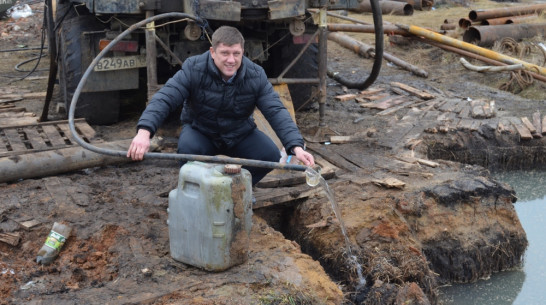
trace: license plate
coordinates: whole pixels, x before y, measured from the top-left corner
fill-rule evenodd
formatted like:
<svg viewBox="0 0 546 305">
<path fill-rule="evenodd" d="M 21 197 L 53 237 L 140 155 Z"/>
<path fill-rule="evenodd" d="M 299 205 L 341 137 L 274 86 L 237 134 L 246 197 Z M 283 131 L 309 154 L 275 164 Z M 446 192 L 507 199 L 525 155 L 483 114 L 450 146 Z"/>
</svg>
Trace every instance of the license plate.
<svg viewBox="0 0 546 305">
<path fill-rule="evenodd" d="M 134 56 L 128 56 L 110 57 L 102 58 L 94 68 L 94 71 L 108 71 L 117 70 L 138 68 L 142 67 L 146 67 L 146 55 L 136 55 Z"/>
</svg>

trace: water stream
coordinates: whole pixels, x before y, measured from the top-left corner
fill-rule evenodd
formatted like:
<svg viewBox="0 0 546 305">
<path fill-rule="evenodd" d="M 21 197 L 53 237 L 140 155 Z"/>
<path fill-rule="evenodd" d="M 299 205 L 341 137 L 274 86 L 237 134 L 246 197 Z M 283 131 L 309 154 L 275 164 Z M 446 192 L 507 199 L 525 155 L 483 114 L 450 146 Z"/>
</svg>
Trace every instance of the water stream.
<svg viewBox="0 0 546 305">
<path fill-rule="evenodd" d="M 527 235 L 529 246 L 525 252 L 523 266 L 514 270 L 502 272 L 493 275 L 488 279 L 481 280 L 475 283 L 455 285 L 447 287 L 441 289 L 439 304 L 448 305 L 494 305 L 533 305 L 546 304 L 546 293 L 544 293 L 544 280 L 546 276 L 546 236 L 544 232 L 546 217 L 546 173 L 541 171 L 511 171 L 493 174 L 495 178 L 512 186 L 516 192 L 518 200 L 515 204 L 515 208 L 521 223 Z"/>
<path fill-rule="evenodd" d="M 349 262 L 355 267 L 357 273 L 358 279 L 358 283 L 355 290 L 358 290 L 365 286 L 366 282 L 363 272 L 361 264 L 358 262 L 358 258 L 354 255 L 344 222 L 342 218 L 341 210 L 335 199 L 334 191 L 330 189 L 326 181 L 320 174 L 320 168 L 318 171 L 308 168 L 306 171 L 307 184 L 314 187 L 320 184 L 323 188 L 331 205 L 331 207 L 339 223 L 340 229 L 345 241 L 347 257 L 349 258 Z"/>
</svg>

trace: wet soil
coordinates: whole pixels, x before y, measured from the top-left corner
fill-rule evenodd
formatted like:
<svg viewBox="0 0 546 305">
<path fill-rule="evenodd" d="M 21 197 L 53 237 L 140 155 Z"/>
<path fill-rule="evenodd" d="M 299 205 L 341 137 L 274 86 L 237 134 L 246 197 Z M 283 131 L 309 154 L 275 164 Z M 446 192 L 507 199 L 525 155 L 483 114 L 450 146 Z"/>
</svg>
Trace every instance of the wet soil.
<svg viewBox="0 0 546 305">
<path fill-rule="evenodd" d="M 176 187 L 179 170 L 174 162 L 154 160 L 83 170 L 62 175 L 0 184 L 0 232 L 18 232 L 22 239 L 16 247 L 0 242 L 0 304 L 327 304 L 435 304 L 437 285 L 456 282 L 467 282 L 519 265 L 527 240 L 512 205 L 515 195 L 510 186 L 494 181 L 487 168 L 502 164 L 507 168 L 545 165 L 541 158 L 528 159 L 528 155 L 538 156 L 544 140 L 539 139 L 524 143 L 528 154 L 521 154 L 521 141 L 515 134 L 491 136 L 485 132 L 456 130 L 446 133 L 421 133 L 421 143 L 409 149 L 392 134 L 413 110 L 408 107 L 383 120 L 376 115 L 378 111 L 361 107 L 354 101 L 338 102 L 333 97 L 358 90 L 345 88 L 329 79 L 324 131 L 340 135 L 366 134 L 364 141 L 339 145 L 310 142 L 310 148 L 317 155 L 343 158 L 348 163 L 338 167 L 335 178 L 328 181 L 342 212 L 351 244 L 366 277 L 367 286 L 358 288 L 355 266 L 349 265 L 344 241 L 327 198 L 321 193 L 293 204 L 255 210 L 248 261 L 225 272 L 211 273 L 174 261 L 169 254 L 167 218 L 168 192 Z M 456 100 L 475 99 L 496 100 L 498 117 L 529 117 L 537 110 L 546 113 L 546 92 L 544 84 L 536 82 L 528 89 L 538 92 L 530 99 L 498 90 L 498 83 L 506 79 L 506 74 L 481 74 L 464 70 L 452 54 L 416 42 L 406 46 L 387 44 L 386 51 L 408 61 L 418 55 L 430 76 L 425 79 L 385 63 L 374 86 L 388 88 L 396 81 L 433 93 L 440 99 Z M 0 68 L 1 94 L 46 91 L 47 71 L 36 71 L 32 78 L 14 82 L 12 77 L 26 74 L 12 71 L 14 65 L 39 54 L 39 50 L 0 53 L 4 64 Z M 19 45 L 38 46 L 41 30 L 40 5 L 34 5 L 36 16 L 23 20 L 2 20 L 1 50 L 15 48 Z M 327 66 L 349 78 L 359 79 L 369 74 L 372 62 L 330 42 Z M 55 220 L 71 224 L 73 231 L 58 258 L 50 266 L 40 266 L 33 261 Z M 110 126 L 92 126 L 105 141 L 131 138 L 138 115 L 126 115 L 120 123 Z M 318 106 L 314 106 L 297 114 L 297 122 L 307 138 L 318 127 Z M 511 162 L 484 162 L 493 159 L 486 153 L 504 146 L 506 153 L 519 162 Z M 39 116 L 43 106 L 42 99 L 26 99 L 16 103 Z M 393 176 L 406 184 L 404 188 L 387 188 L 376 181 Z M 406 161 L 410 157 L 440 159 L 436 168 Z M 49 120 L 63 119 L 66 114 L 57 112 L 55 99 L 50 108 Z M 30 219 L 39 221 L 40 225 L 26 231 L 17 224 Z M 162 129 L 162 136 L 176 137 L 177 127 Z M 47 56 L 38 68 L 48 69 Z"/>
</svg>

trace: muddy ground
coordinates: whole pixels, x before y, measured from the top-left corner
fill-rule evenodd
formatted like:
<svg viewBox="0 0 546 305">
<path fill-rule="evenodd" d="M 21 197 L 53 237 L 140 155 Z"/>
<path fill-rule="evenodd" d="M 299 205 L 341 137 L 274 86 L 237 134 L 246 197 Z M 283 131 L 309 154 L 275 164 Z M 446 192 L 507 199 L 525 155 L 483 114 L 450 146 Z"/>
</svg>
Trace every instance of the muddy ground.
<svg viewBox="0 0 546 305">
<path fill-rule="evenodd" d="M 337 163 L 336 176 L 328 181 L 341 210 L 351 245 L 368 283 L 358 288 L 358 275 L 354 265 L 348 264 L 347 249 L 331 207 L 323 192 L 277 207 L 255 210 L 248 262 L 222 273 L 211 273 L 174 261 L 169 254 L 167 219 L 167 193 L 177 185 L 178 169 L 174 162 L 152 160 L 115 166 L 88 169 L 56 176 L 0 184 L 0 232 L 18 232 L 22 239 L 16 247 L 0 242 L 0 303 L 7 304 L 394 304 L 433 304 L 437 302 L 437 287 L 443 284 L 472 281 L 518 265 L 526 245 L 526 238 L 512 205 L 516 195 L 509 186 L 492 180 L 482 158 L 471 159 L 469 155 L 485 155 L 501 143 L 514 148 L 511 157 L 520 161 L 494 163 L 503 167 L 544 166 L 543 159 L 528 157 L 542 150 L 544 140 L 522 143 L 515 134 L 488 136 L 484 133 L 459 130 L 446 133 L 421 133 L 421 143 L 410 150 L 393 135 L 413 110 L 409 107 L 386 118 L 378 118 L 376 110 L 361 107 L 354 101 L 339 102 L 333 98 L 340 94 L 358 92 L 329 79 L 324 131 L 341 135 L 366 134 L 365 140 L 342 145 L 311 143 L 312 152 L 335 161 L 333 155 L 349 161 Z M 406 46 L 387 42 L 386 51 L 429 71 L 429 78 L 422 78 L 385 63 L 374 87 L 391 88 L 391 82 L 400 82 L 432 93 L 440 100 L 458 101 L 483 99 L 496 101 L 498 118 L 530 116 L 537 110 L 546 113 L 546 85 L 537 81 L 518 95 L 498 90 L 498 85 L 508 80 L 508 73 L 482 74 L 465 70 L 458 62 L 458 56 L 424 44 L 412 42 Z M 25 80 L 15 81 L 13 77 L 27 74 L 12 69 L 17 63 L 39 55 L 39 50 L 1 52 L 1 94 L 45 91 L 47 71 L 38 71 Z M 0 50 L 39 46 L 41 30 L 40 4 L 34 4 L 35 16 L 26 20 L 1 20 Z M 49 266 L 38 266 L 33 260 L 55 220 L 68 223 L 74 230 L 57 260 Z M 328 68 L 357 80 L 369 74 L 371 61 L 329 42 Z M 138 112 L 128 112 L 120 123 L 110 126 L 92 126 L 105 141 L 131 138 Z M 309 140 L 318 123 L 317 105 L 296 114 L 298 124 Z M 414 157 L 438 156 L 452 161 L 436 160 L 439 166 L 431 167 L 400 160 L 409 154 Z M 40 116 L 43 99 L 26 99 L 16 104 Z M 374 181 L 392 176 L 406 183 L 404 188 L 387 189 Z M 28 231 L 21 229 L 18 223 L 31 219 L 39 221 L 39 225 Z M 65 113 L 56 113 L 55 100 L 51 106 L 49 119 L 63 119 Z M 166 128 L 161 134 L 167 137 L 176 136 L 176 128 Z M 48 69 L 48 59 L 44 57 L 37 70 Z M 463 156 L 475 166 L 457 162 Z M 528 151 L 517 150 L 521 143 Z"/>
</svg>

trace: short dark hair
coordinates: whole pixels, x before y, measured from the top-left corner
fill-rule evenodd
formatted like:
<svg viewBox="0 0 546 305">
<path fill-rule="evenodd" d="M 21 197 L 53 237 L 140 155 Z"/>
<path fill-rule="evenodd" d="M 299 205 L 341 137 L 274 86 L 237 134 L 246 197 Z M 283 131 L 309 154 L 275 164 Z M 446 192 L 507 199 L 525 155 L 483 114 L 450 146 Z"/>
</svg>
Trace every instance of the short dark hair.
<svg viewBox="0 0 546 305">
<path fill-rule="evenodd" d="M 230 46 L 237 44 L 240 44 L 244 50 L 244 38 L 238 29 L 230 26 L 222 26 L 217 29 L 213 32 L 211 44 L 214 49 L 221 43 Z"/>
</svg>

